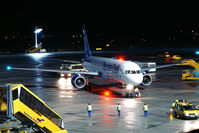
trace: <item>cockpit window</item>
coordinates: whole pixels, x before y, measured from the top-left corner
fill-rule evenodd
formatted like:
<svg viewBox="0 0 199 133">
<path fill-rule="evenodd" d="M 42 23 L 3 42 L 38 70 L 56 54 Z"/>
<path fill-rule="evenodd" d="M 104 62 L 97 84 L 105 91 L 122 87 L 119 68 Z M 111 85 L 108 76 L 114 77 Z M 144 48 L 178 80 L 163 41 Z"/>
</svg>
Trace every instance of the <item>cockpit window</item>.
<svg viewBox="0 0 199 133">
<path fill-rule="evenodd" d="M 142 71 L 138 70 L 137 69 L 136 74 L 140 74 L 141 72 Z"/>
<path fill-rule="evenodd" d="M 135 70 L 137 71 L 131 70 L 127 70 L 126 69 L 125 74 L 140 74 L 141 72 L 141 70 Z"/>
<path fill-rule="evenodd" d="M 130 70 L 126 70 L 125 72 L 126 74 L 130 74 Z"/>
<path fill-rule="evenodd" d="M 136 74 L 136 72 L 132 70 L 131 69 L 131 74 Z"/>
</svg>

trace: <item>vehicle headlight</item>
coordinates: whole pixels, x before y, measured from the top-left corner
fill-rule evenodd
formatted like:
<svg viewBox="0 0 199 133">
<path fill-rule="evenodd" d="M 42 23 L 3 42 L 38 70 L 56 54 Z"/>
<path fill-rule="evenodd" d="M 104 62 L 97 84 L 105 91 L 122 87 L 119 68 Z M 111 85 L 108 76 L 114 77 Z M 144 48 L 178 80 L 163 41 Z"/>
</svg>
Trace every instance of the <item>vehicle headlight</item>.
<svg viewBox="0 0 199 133">
<path fill-rule="evenodd" d="M 185 113 L 185 116 L 189 116 L 189 113 Z"/>
<path fill-rule="evenodd" d="M 197 117 L 199 113 L 195 113 L 195 114 Z"/>
</svg>

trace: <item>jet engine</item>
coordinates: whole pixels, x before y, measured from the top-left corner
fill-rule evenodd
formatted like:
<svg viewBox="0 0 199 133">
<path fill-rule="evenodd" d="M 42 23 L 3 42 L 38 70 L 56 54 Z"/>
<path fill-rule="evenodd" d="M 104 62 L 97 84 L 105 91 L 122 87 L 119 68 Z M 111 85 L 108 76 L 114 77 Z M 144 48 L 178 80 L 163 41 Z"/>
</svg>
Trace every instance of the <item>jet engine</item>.
<svg viewBox="0 0 199 133">
<path fill-rule="evenodd" d="M 72 78 L 71 81 L 72 85 L 77 88 L 80 89 L 84 88 L 86 85 L 86 81 L 87 81 L 84 77 L 79 74 L 75 74 Z"/>
<path fill-rule="evenodd" d="M 149 86 L 152 82 L 152 77 L 150 75 L 146 74 L 143 76 L 143 78 L 142 85 L 147 86 Z"/>
</svg>

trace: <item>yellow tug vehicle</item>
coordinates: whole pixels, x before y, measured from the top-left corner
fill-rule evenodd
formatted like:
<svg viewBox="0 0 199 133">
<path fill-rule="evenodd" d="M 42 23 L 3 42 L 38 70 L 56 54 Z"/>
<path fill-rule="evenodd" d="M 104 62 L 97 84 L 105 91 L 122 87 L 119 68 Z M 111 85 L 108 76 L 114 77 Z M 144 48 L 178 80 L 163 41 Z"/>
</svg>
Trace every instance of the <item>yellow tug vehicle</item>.
<svg viewBox="0 0 199 133">
<path fill-rule="evenodd" d="M 199 116 L 199 110 L 191 103 L 186 100 L 176 100 L 175 105 L 173 107 L 173 116 L 177 118 L 186 119 L 197 119 Z"/>
</svg>

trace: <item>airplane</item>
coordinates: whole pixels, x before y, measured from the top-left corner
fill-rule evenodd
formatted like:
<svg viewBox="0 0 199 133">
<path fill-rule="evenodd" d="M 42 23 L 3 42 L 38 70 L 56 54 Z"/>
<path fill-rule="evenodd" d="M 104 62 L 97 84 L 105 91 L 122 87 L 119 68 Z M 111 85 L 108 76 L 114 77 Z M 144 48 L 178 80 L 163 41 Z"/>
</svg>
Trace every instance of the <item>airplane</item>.
<svg viewBox="0 0 199 133">
<path fill-rule="evenodd" d="M 154 67 L 145 68 L 141 69 L 138 63 L 132 61 L 120 60 L 119 60 L 115 58 L 109 58 L 96 56 L 92 56 L 89 46 L 88 38 L 87 35 L 85 25 L 82 26 L 82 27 L 84 42 L 84 56 L 85 56 L 82 60 L 82 64 L 86 71 L 75 71 L 47 69 L 33 68 L 18 68 L 7 66 L 7 70 L 15 69 L 13 70 L 22 70 L 37 71 L 50 72 L 63 73 L 67 74 L 68 73 L 72 73 L 73 75 L 71 82 L 74 87 L 78 89 L 81 89 L 87 86 L 88 79 L 85 77 L 90 76 L 92 76 L 97 77 L 101 79 L 111 81 L 115 81 L 119 82 L 123 84 L 130 85 L 132 89 L 140 85 L 149 86 L 152 82 L 152 77 L 145 72 L 146 71 L 155 68 L 161 68 L 165 67 L 174 66 L 178 64 L 172 64 L 162 65 Z M 182 63 L 177 63 L 180 64 Z"/>
</svg>

